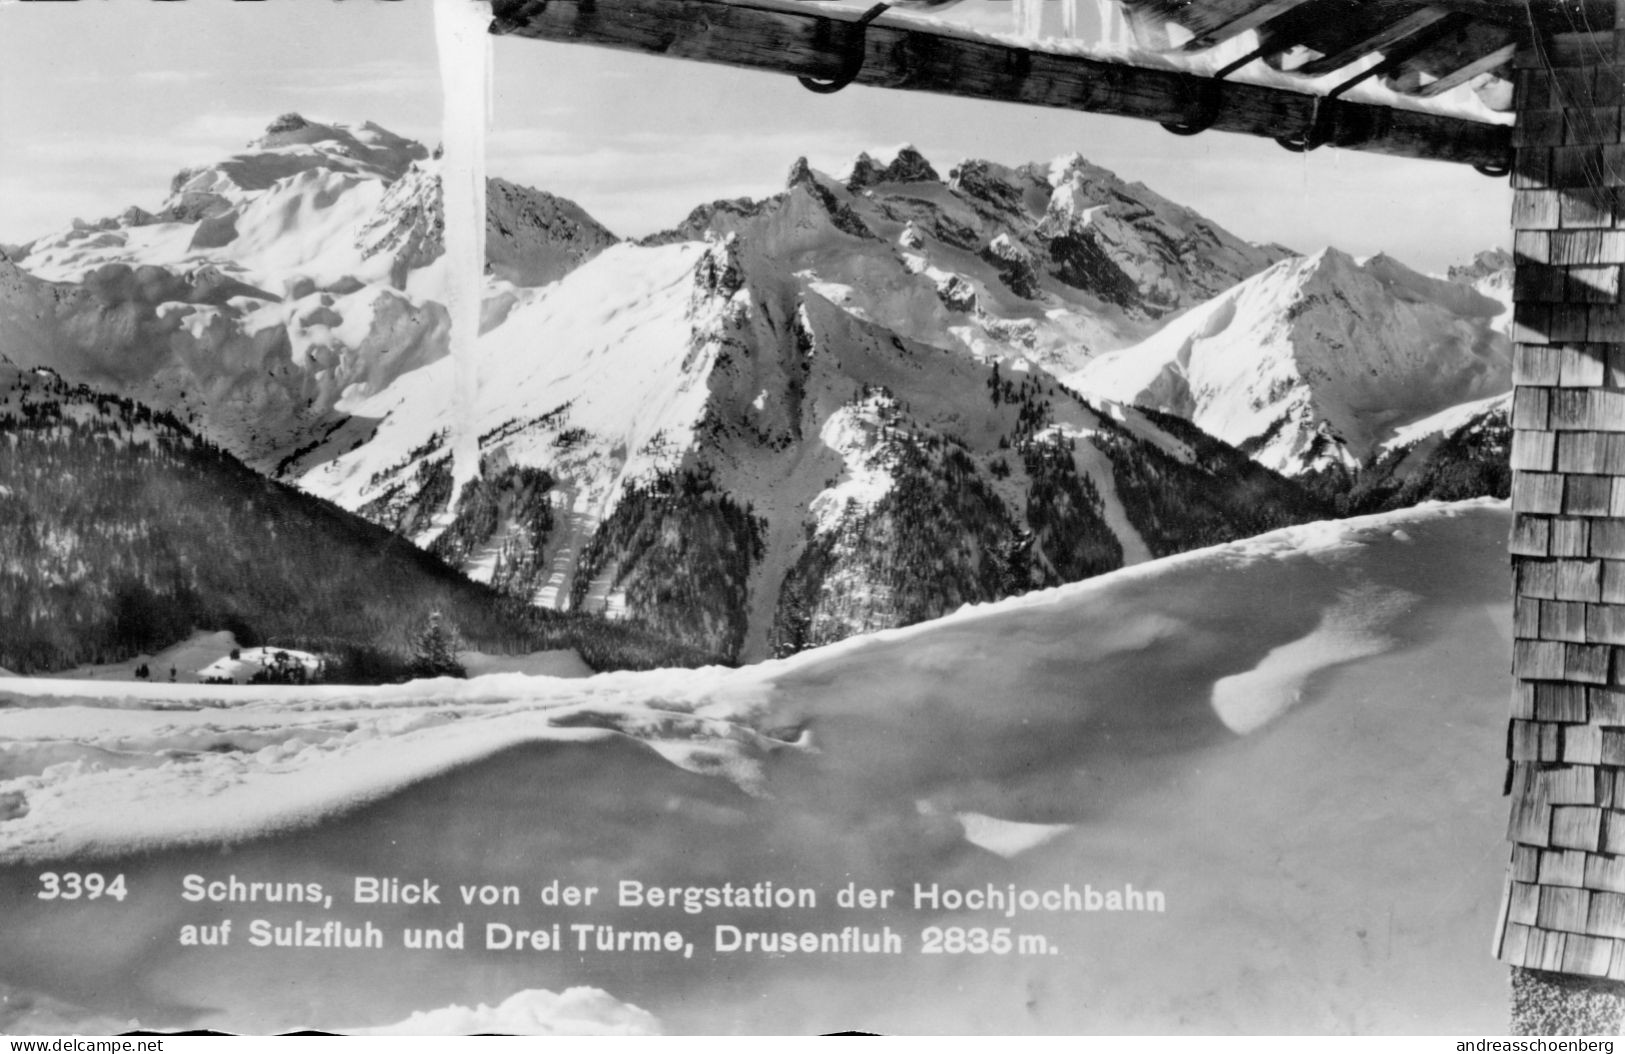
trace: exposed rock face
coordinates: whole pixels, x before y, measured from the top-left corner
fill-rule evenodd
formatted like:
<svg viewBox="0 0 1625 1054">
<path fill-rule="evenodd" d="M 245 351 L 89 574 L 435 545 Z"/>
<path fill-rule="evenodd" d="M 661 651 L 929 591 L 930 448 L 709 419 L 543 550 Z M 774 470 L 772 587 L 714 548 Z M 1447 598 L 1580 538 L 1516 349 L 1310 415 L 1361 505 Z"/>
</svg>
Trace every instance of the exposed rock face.
<svg viewBox="0 0 1625 1054">
<path fill-rule="evenodd" d="M 619 239 L 572 202 L 499 179 L 487 179 L 487 256 L 489 273 L 520 286 L 540 286 L 556 280 Z M 391 282 L 403 288 L 410 273 L 433 263 L 444 253 L 444 221 L 438 165 L 416 163 L 386 193 L 370 221 L 357 233 L 356 243 L 365 258 L 385 256 L 393 259 Z"/>
<path fill-rule="evenodd" d="M 848 189 L 856 191 L 879 183 L 938 182 L 941 178 L 929 161 L 912 146 L 904 146 L 898 152 L 893 161 L 882 166 L 866 153 L 860 153 L 854 162 L 846 183 Z"/>
<path fill-rule="evenodd" d="M 644 239 L 643 244 L 664 244 L 739 231 L 771 213 L 795 218 L 808 235 L 781 243 L 798 261 L 798 268 L 831 288 L 839 286 L 849 307 L 913 340 L 995 356 L 1015 348 L 1034 361 L 1064 372 L 1075 369 L 1094 355 L 1144 339 L 1170 314 L 1189 308 L 1290 254 L 1283 249 L 1248 244 L 1191 211 L 1073 156 L 1051 164 L 1011 167 L 980 160 L 962 161 L 945 178 L 913 148 L 905 147 L 888 163 L 860 154 L 844 181 L 822 176 L 801 158 L 791 167 L 785 192 L 765 201 L 720 201 L 696 210 L 678 228 Z M 853 239 L 837 246 L 818 237 L 829 226 Z"/>
</svg>

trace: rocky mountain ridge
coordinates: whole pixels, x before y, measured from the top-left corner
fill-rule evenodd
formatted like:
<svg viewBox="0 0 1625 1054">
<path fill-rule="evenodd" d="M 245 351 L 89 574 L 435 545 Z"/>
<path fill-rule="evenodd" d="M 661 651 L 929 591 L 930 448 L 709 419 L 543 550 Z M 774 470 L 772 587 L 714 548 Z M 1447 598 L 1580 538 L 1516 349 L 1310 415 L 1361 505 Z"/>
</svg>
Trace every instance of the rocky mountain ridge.
<svg viewBox="0 0 1625 1054">
<path fill-rule="evenodd" d="M 572 202 L 495 179 L 488 181 L 488 267 L 474 420 L 449 417 L 441 230 L 435 158 L 374 126 L 325 125 L 284 116 L 239 156 L 181 173 L 162 212 L 74 226 L 0 263 L 0 343 L 14 358 L 173 413 L 250 464 L 392 529 L 479 580 L 542 608 L 628 616 L 701 653 L 753 660 L 1331 513 L 1336 496 L 1277 475 L 1358 463 L 1401 426 L 1500 383 L 1494 300 L 1461 283 L 1496 281 L 1491 260 L 1455 284 L 1423 277 L 1388 259 L 1358 262 L 1332 250 L 1305 258 L 1243 241 L 1197 214 L 1073 155 L 1019 168 L 969 159 L 942 174 L 912 147 L 885 163 L 863 154 L 838 178 L 796 161 L 778 195 L 702 205 L 673 231 L 622 243 Z M 1247 363 L 1263 348 L 1268 377 L 1193 384 L 1205 361 Z M 481 475 L 457 491 L 449 467 L 453 436 L 477 434 Z M 1410 416 L 1368 412 L 1403 389 Z M 1206 349 L 1238 333 L 1260 341 L 1214 357 Z M 1370 395 L 1329 408 L 1325 389 Z M 1107 367 L 1142 383 L 1095 384 Z M 1391 461 L 1401 476 L 1432 453 Z M 1434 342 L 1408 350 L 1391 345 L 1421 334 Z M 1447 368 L 1422 378 L 1425 354 Z"/>
</svg>

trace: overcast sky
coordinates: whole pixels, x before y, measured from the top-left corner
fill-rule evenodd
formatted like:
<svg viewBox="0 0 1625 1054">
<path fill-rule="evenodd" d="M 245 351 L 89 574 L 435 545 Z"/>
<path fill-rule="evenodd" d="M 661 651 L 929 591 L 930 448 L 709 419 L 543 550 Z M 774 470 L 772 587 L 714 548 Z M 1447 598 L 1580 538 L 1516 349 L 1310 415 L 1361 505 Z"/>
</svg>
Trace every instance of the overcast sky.
<svg viewBox="0 0 1625 1054">
<path fill-rule="evenodd" d="M 911 141 L 942 170 L 971 155 L 1015 164 L 1075 152 L 1202 212 L 1244 237 L 1310 251 L 1331 243 L 1357 255 L 1385 251 L 1425 270 L 1436 270 L 1508 241 L 1509 190 L 1465 167 L 1325 150 L 1293 156 L 1267 140 L 1217 133 L 1179 139 L 1146 122 L 854 87 L 834 96 L 813 96 L 789 78 L 595 49 L 506 38 L 495 41 L 494 118 L 489 137 L 491 173 L 573 198 L 619 234 L 638 235 L 672 225 L 702 200 L 774 192 L 799 154 L 826 170 L 839 170 L 857 151 L 886 152 Z M 76 3 L 0 3 L 0 242 L 25 242 L 74 218 L 111 215 L 129 204 L 156 207 L 178 168 L 230 154 L 284 111 L 326 121 L 368 121 L 434 143 L 441 118 L 430 0 L 187 0 L 82 0 Z"/>
</svg>

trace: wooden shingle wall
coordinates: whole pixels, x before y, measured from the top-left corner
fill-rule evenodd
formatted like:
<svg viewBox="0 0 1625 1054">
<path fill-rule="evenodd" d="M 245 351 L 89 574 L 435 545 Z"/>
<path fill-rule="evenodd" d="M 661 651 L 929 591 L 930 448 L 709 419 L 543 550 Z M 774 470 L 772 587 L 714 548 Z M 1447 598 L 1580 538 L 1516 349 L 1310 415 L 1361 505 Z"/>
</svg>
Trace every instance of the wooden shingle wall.
<svg viewBox="0 0 1625 1054">
<path fill-rule="evenodd" d="M 1625 50 L 1616 52 L 1616 36 L 1625 41 L 1624 15 L 1617 30 L 1548 40 L 1519 54 L 1514 172 L 1515 327 L 1512 563 L 1515 598 L 1514 693 L 1508 738 L 1511 859 L 1495 953 L 1509 965 L 1625 980 L 1625 302 L 1620 271 L 1625 262 Z"/>
</svg>

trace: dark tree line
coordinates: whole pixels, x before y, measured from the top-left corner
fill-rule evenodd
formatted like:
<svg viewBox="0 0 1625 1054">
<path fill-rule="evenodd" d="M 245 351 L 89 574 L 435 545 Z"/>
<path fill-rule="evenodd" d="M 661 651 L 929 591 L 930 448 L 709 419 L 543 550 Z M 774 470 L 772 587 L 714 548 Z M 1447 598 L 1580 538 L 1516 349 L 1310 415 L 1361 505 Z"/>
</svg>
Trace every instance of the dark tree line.
<svg viewBox="0 0 1625 1054">
<path fill-rule="evenodd" d="M 651 480 L 628 485 L 612 513 L 600 525 L 578 563 L 572 591 L 572 609 L 580 609 L 594 583 L 606 575 L 610 590 L 624 590 L 628 615 L 662 635 L 697 650 L 735 660 L 747 629 L 749 573 L 762 556 L 764 526 L 749 506 L 742 506 L 719 489 L 708 473 L 684 470 L 660 473 Z"/>
<path fill-rule="evenodd" d="M 473 581 L 389 531 L 300 491 L 261 477 L 169 416 L 121 398 L 67 386 L 53 377 L 8 369 L 0 396 L 0 666 L 18 673 L 43 673 L 87 663 L 115 662 L 173 645 L 199 629 L 230 630 L 244 646 L 277 645 L 326 655 L 333 680 L 378 681 L 410 676 L 414 638 L 436 610 L 455 623 L 469 647 L 502 655 L 574 646 L 594 668 L 645 668 L 715 661 L 717 655 L 670 642 L 646 626 L 542 613 Z"/>
</svg>

